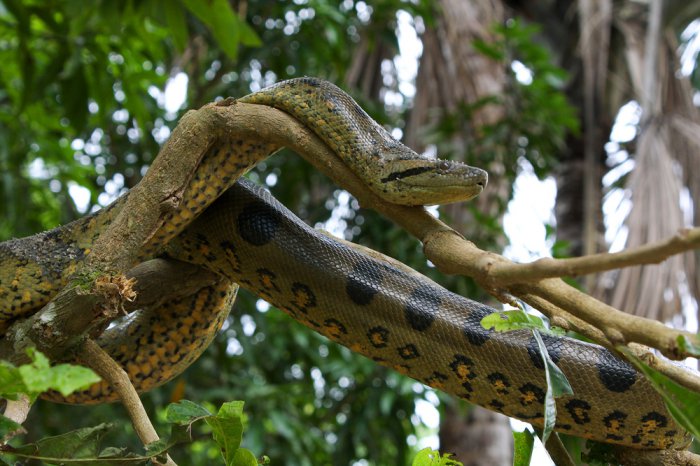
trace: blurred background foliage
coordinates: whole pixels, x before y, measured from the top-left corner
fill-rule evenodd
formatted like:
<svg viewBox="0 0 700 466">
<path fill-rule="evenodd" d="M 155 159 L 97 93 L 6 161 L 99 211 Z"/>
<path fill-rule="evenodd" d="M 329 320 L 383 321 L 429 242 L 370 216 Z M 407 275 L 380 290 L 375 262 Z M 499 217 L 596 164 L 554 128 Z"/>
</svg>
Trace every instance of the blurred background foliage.
<svg viewBox="0 0 700 466">
<path fill-rule="evenodd" d="M 184 112 L 219 98 L 244 95 L 279 80 L 304 75 L 320 76 L 346 88 L 374 118 L 401 135 L 414 97 L 397 70 L 395 58 L 400 51 L 398 19 L 402 15 L 418 33 L 437 20 L 433 2 L 393 0 L 358 1 L 298 0 L 291 2 L 198 0 L 1 0 L 0 13 L 0 239 L 23 236 L 57 226 L 108 204 L 137 183 Z M 150 413 L 159 413 L 167 403 L 184 397 L 216 406 L 231 399 L 245 399 L 248 422 L 243 446 L 272 458 L 272 464 L 408 464 L 425 436 L 436 434 L 416 413 L 417 404 L 438 405 L 436 393 L 326 340 L 242 291 L 228 323 L 204 356 L 180 378 L 143 397 Z M 571 134 L 579 133 L 579 116 L 562 91 L 568 73 L 553 65 L 549 50 L 537 41 L 539 28 L 513 21 L 493 25 L 493 39 L 475 42 L 476 50 L 506 72 L 506 92 L 463 105 L 427 125 L 421 139 L 444 157 L 460 158 L 482 167 L 498 161 L 503 182 L 512 186 L 524 158 L 542 179 L 558 166 L 557 154 Z M 337 233 L 398 258 L 458 292 L 479 299 L 484 297 L 468 280 L 439 276 L 424 260 L 419 242 L 377 215 L 366 210 L 296 156 L 286 153 L 259 164 L 248 177 L 269 187 L 275 196 L 311 225 L 322 225 L 332 216 Z M 27 424 L 27 441 L 112 419 L 122 426 L 112 440 L 119 445 L 135 445 L 137 441 L 120 406 L 72 407 L 38 402 Z M 510 189 L 488 213 L 468 205 L 480 246 L 497 248 L 505 244 L 501 219 L 511 195 Z M 357 67 L 358 52 L 387 54 L 377 73 L 381 92 L 369 93 L 347 75 Z M 173 455 L 181 464 L 208 465 L 219 455 L 212 443 L 200 442 Z M 473 114 L 489 104 L 506 108 L 504 117 L 475 133 L 467 125 Z M 177 82 L 186 85 L 185 101 L 171 109 L 169 94 Z M 465 131 L 474 137 L 473 146 L 453 145 L 452 135 Z M 517 78 L 514 61 L 530 72 L 530 79 Z"/>
</svg>

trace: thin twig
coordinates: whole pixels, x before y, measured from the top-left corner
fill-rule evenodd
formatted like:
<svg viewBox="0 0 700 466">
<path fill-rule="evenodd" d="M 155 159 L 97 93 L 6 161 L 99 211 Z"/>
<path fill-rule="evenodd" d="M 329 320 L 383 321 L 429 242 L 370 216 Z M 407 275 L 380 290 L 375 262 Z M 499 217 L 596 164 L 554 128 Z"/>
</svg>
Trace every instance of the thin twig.
<svg viewBox="0 0 700 466">
<path fill-rule="evenodd" d="M 700 247 L 700 228 L 695 228 L 682 230 L 676 235 L 658 242 L 614 253 L 602 253 L 573 258 L 559 259 L 543 258 L 530 263 L 522 264 L 511 263 L 501 267 L 497 266 L 491 268 L 489 274 L 491 279 L 503 286 L 513 283 L 526 283 L 548 278 L 571 276 L 576 276 L 647 264 L 657 264 L 674 255 Z"/>
<path fill-rule="evenodd" d="M 644 361 L 650 367 L 668 376 L 685 387 L 697 393 L 700 393 L 700 376 L 695 372 L 687 370 L 687 368 L 674 363 L 658 356 L 651 352 L 647 347 L 633 343 L 629 343 L 628 347 L 636 356 Z"/>
<path fill-rule="evenodd" d="M 80 349 L 80 361 L 92 369 L 101 377 L 110 384 L 118 395 L 127 412 L 130 417 L 135 430 L 144 445 L 152 443 L 160 439 L 154 428 L 136 391 L 124 369 L 109 356 L 97 343 L 90 339 L 86 339 Z M 165 465 L 172 466 L 178 466 L 168 455 Z"/>
</svg>

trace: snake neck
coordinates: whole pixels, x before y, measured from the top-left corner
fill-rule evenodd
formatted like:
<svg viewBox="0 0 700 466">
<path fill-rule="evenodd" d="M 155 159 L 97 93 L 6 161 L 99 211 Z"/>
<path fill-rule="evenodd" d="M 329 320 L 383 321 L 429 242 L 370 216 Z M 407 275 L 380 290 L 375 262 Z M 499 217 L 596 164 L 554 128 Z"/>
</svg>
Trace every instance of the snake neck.
<svg viewBox="0 0 700 466">
<path fill-rule="evenodd" d="M 467 200 L 479 194 L 488 181 L 486 172 L 459 162 L 440 160 L 419 154 L 393 138 L 390 133 L 371 118 L 349 95 L 333 84 L 314 78 L 298 78 L 279 83 L 239 99 L 240 102 L 270 106 L 286 112 L 304 124 L 329 146 L 358 177 L 378 196 L 388 202 L 406 205 L 424 205 L 443 204 Z"/>
</svg>

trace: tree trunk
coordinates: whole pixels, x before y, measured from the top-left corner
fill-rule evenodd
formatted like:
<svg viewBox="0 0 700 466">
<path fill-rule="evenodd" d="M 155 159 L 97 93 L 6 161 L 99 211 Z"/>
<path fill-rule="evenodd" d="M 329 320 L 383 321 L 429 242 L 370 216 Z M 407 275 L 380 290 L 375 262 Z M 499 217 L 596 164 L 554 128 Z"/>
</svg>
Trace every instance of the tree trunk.
<svg viewBox="0 0 700 466">
<path fill-rule="evenodd" d="M 456 114 L 465 106 L 473 105 L 485 97 L 502 94 L 507 78 L 502 65 L 479 53 L 472 45 L 475 40 L 493 41 L 492 27 L 504 21 L 504 10 L 501 1 L 441 0 L 434 25 L 426 29 L 422 37 L 423 50 L 418 71 L 416 97 L 406 128 L 406 143 L 418 150 L 424 149 L 423 138 L 426 127 L 436 126 L 442 118 Z M 512 439 L 508 419 L 479 407 L 472 407 L 467 419 L 449 403 L 445 408 L 445 413 L 440 430 L 440 447 L 442 451 L 455 453 L 457 459 L 468 465 L 506 465 L 512 463 Z M 460 131 L 452 134 L 449 143 L 452 154 L 445 154 L 461 160 L 467 159 L 467 152 L 471 151 L 474 158 L 479 159 L 472 141 L 478 141 L 481 127 L 497 122 L 503 115 L 502 106 L 486 105 L 475 110 Z M 475 200 L 478 210 L 489 216 L 502 212 L 500 200 L 510 198 L 510 181 L 498 176 L 504 169 L 499 160 L 488 166 L 476 164 L 490 172 L 489 188 Z M 476 234 L 475 222 L 470 211 L 463 204 L 443 208 L 455 228 L 471 238 Z"/>
<path fill-rule="evenodd" d="M 466 466 L 488 465 L 493 466 L 511 466 L 513 459 L 513 439 L 507 417 L 478 407 L 473 407 L 465 418 L 460 411 L 453 408 L 445 410 L 440 430 L 440 440 L 441 450 L 449 451 Z"/>
</svg>

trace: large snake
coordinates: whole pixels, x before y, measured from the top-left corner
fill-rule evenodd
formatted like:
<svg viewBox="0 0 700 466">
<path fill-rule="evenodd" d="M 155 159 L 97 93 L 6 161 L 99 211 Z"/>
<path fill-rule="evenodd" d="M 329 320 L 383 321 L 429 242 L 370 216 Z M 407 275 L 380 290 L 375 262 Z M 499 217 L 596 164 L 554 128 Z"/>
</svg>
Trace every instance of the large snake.
<svg viewBox="0 0 700 466">
<path fill-rule="evenodd" d="M 138 311 L 103 333 L 97 340 L 126 370 L 137 389 L 144 392 L 173 378 L 200 356 L 225 321 L 239 284 L 285 311 L 301 323 L 360 354 L 447 393 L 541 427 L 546 384 L 541 354 L 529 330 L 500 333 L 484 329 L 479 321 L 493 309 L 450 292 L 403 265 L 336 240 L 311 229 L 266 192 L 243 179 L 235 183 L 246 170 L 278 148 L 267 143 L 233 138 L 210 149 L 184 194 L 181 209 L 169 216 L 160 231 L 144 249 L 144 257 L 159 255 L 196 264 L 220 276 L 219 281 L 185 298 L 172 299 L 157 307 Z M 476 196 L 487 181 L 485 172 L 465 165 L 420 156 L 396 141 L 339 88 L 311 77 L 286 81 L 238 100 L 243 102 L 271 106 L 287 112 L 312 129 L 375 192 L 390 202 L 413 205 L 452 202 Z M 550 356 L 569 379 L 574 393 L 557 399 L 556 430 L 578 436 L 638 448 L 684 448 L 690 436 L 672 420 L 660 396 L 640 373 L 602 347 L 565 337 L 544 335 L 544 341 Z M 33 314 L 49 301 L 66 283 L 90 251 L 90 246 L 123 206 L 120 199 L 106 209 L 65 226 L 27 238 L 0 243 L 0 333 L 17 319 Z M 54 392 L 45 396 L 61 402 L 91 403 L 115 400 L 115 394 L 104 381 L 63 399 Z"/>
</svg>

